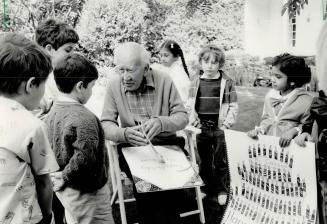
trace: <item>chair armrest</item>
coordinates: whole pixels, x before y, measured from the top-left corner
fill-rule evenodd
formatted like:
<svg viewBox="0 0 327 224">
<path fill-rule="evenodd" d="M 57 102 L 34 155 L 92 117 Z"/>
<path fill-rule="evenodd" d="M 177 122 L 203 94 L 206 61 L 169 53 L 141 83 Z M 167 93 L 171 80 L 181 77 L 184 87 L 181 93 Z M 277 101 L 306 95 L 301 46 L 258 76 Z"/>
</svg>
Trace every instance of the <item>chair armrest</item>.
<svg viewBox="0 0 327 224">
<path fill-rule="evenodd" d="M 187 125 L 184 129 L 184 132 L 185 130 L 186 134 L 189 134 L 194 135 L 199 134 L 201 133 L 201 129 L 195 127 L 190 125 Z"/>
</svg>

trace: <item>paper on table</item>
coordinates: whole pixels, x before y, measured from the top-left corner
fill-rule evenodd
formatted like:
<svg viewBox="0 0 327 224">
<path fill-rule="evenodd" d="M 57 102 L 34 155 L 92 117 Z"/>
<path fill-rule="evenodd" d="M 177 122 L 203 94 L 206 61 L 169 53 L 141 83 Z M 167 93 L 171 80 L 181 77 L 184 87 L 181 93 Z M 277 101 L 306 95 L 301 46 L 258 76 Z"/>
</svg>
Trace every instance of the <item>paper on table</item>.
<svg viewBox="0 0 327 224">
<path fill-rule="evenodd" d="M 123 152 L 132 174 L 138 192 L 145 192 L 185 188 L 203 185 L 203 183 L 200 177 L 195 171 L 180 148 L 172 146 L 155 146 L 156 150 L 164 157 L 166 163 L 160 163 L 157 156 L 153 150 L 148 146 L 130 147 L 123 148 Z"/>
</svg>

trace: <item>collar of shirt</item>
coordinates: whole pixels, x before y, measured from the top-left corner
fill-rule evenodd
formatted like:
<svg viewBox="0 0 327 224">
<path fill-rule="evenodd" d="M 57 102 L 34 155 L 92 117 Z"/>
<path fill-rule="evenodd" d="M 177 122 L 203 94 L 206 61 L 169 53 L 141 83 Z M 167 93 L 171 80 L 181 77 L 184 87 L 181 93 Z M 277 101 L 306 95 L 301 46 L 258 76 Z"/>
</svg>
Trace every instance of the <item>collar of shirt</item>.
<svg viewBox="0 0 327 224">
<path fill-rule="evenodd" d="M 22 104 L 17 101 L 6 97 L 0 96 L 0 103 L 2 107 L 4 105 L 13 109 L 20 109 L 27 110 Z"/>
<path fill-rule="evenodd" d="M 213 77 L 208 77 L 207 75 L 203 74 L 202 75 L 200 78 L 201 79 L 220 79 L 222 75 L 220 70 L 218 70 L 217 74 Z"/>
<path fill-rule="evenodd" d="M 78 101 L 74 99 L 64 95 L 59 95 L 57 99 L 57 101 L 64 102 L 79 103 Z"/>
<path fill-rule="evenodd" d="M 137 90 L 133 91 L 129 91 L 130 92 L 142 92 L 147 88 L 149 87 L 155 89 L 153 74 L 151 67 L 144 75 L 144 77 L 142 82 L 140 86 Z M 124 89 L 125 93 L 128 92 L 128 91 L 124 86 Z"/>
<path fill-rule="evenodd" d="M 275 91 L 275 94 L 272 95 L 270 99 L 273 107 L 275 107 L 279 104 L 283 105 L 286 101 L 299 91 L 299 88 L 297 88 L 291 91 L 291 92 L 284 96 L 281 95 L 279 91 Z"/>
</svg>

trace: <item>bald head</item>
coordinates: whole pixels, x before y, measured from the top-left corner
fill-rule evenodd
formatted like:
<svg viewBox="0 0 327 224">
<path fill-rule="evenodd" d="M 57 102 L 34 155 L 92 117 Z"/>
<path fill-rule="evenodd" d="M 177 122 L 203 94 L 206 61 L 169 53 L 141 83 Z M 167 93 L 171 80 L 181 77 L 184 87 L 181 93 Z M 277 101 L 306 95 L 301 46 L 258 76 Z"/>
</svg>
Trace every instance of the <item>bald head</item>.
<svg viewBox="0 0 327 224">
<path fill-rule="evenodd" d="M 127 42 L 120 45 L 115 49 L 114 56 L 114 61 L 116 65 L 116 70 L 121 76 L 123 84 L 126 90 L 131 91 L 137 90 L 141 85 L 143 79 L 149 67 L 149 55 L 143 46 L 137 43 L 133 42 Z"/>
<path fill-rule="evenodd" d="M 141 44 L 134 42 L 126 42 L 121 44 L 115 49 L 114 54 L 114 60 L 116 65 L 118 61 L 132 61 L 136 63 L 139 63 L 140 65 L 145 66 L 149 64 L 150 58 L 149 54 L 146 50 Z"/>
</svg>

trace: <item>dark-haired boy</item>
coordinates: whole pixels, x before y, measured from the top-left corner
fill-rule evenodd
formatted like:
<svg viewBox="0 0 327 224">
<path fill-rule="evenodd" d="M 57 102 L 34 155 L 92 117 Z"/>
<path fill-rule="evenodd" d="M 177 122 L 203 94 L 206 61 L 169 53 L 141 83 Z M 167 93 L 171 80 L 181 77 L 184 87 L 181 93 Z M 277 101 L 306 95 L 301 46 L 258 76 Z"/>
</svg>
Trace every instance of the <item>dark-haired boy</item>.
<svg viewBox="0 0 327 224">
<path fill-rule="evenodd" d="M 79 42 L 79 37 L 75 30 L 72 27 L 65 23 L 57 20 L 49 19 L 40 23 L 38 27 L 37 26 L 35 34 L 35 39 L 38 44 L 45 49 L 48 54 L 50 55 L 53 67 L 56 67 L 57 63 L 62 59 L 68 54 L 72 52 L 75 46 Z M 42 119 L 48 112 L 53 104 L 53 102 L 59 94 L 59 92 L 53 77 L 53 74 L 51 73 L 46 83 L 45 93 L 43 98 L 41 102 L 41 110 L 38 115 Z"/>
<path fill-rule="evenodd" d="M 35 117 L 27 110 L 32 110 L 39 105 L 40 101 L 44 94 L 45 82 L 52 69 L 50 57 L 45 54 L 43 50 L 26 38 L 18 34 L 10 33 L 1 37 L 0 44 L 0 160 L 0 223 L 45 223 L 49 223 L 52 219 L 52 187 L 49 173 L 57 171 L 59 168 L 47 138 L 44 123 Z"/>
<path fill-rule="evenodd" d="M 92 94 L 92 89 L 98 76 L 97 68 L 83 56 L 76 54 L 70 54 L 57 64 L 54 71 L 54 78 L 60 93 L 51 110 L 45 120 L 48 127 L 48 133 L 51 145 L 55 152 L 56 158 L 60 167 L 60 171 L 53 174 L 52 178 L 54 181 L 54 190 L 57 196 L 65 208 L 65 215 L 68 224 L 75 223 L 81 224 L 90 223 L 114 223 L 111 212 L 110 201 L 110 192 L 107 184 L 108 176 L 108 158 L 104 134 L 101 124 L 98 118 L 84 106 Z"/>
</svg>

